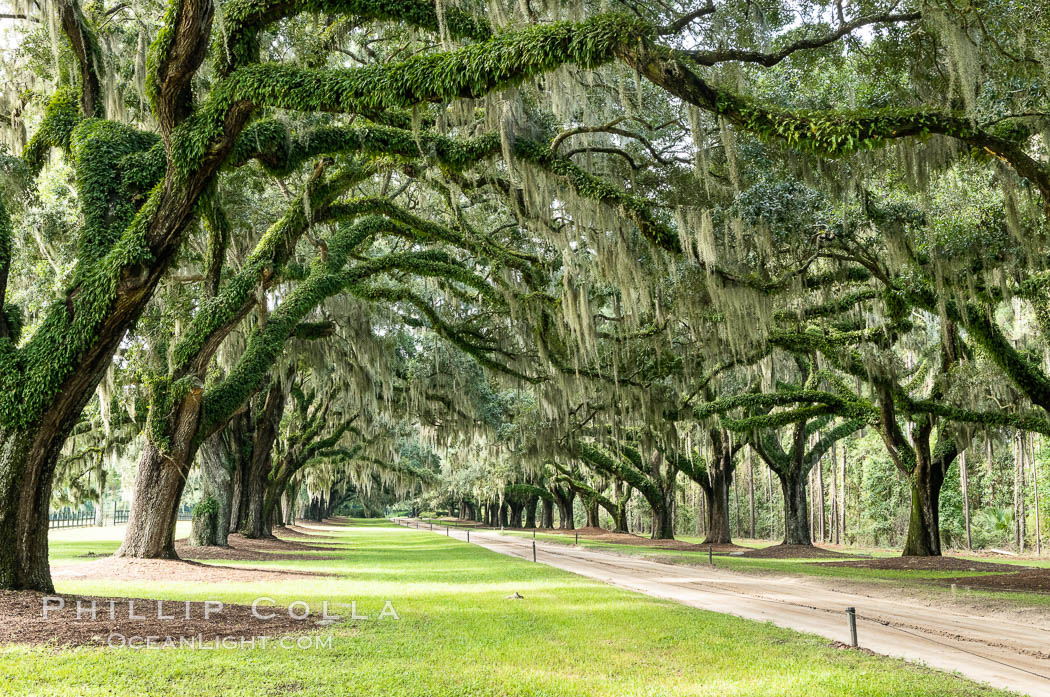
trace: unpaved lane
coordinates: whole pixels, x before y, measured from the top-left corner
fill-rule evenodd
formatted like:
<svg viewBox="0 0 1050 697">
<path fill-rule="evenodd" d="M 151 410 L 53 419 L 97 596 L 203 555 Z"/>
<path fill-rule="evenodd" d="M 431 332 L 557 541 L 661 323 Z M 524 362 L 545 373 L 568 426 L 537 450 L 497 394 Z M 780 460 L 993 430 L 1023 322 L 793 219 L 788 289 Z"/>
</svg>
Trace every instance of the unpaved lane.
<svg viewBox="0 0 1050 697">
<path fill-rule="evenodd" d="M 850 641 L 845 611 L 848 606 L 857 608 L 860 646 L 885 655 L 900 657 L 944 670 L 955 671 L 974 680 L 1040 697 L 1050 697 L 1050 627 L 1045 622 L 1029 624 L 992 617 L 981 617 L 942 607 L 923 607 L 911 602 L 831 590 L 818 581 L 797 577 L 752 576 L 708 567 L 684 567 L 552 543 L 536 542 L 538 562 L 621 587 L 711 611 L 736 615 L 822 636 L 845 643 Z M 472 529 L 469 541 L 494 551 L 531 560 L 533 540 Z M 451 529 L 451 536 L 464 540 L 466 531 Z M 434 530 L 446 535 L 443 527 Z"/>
</svg>

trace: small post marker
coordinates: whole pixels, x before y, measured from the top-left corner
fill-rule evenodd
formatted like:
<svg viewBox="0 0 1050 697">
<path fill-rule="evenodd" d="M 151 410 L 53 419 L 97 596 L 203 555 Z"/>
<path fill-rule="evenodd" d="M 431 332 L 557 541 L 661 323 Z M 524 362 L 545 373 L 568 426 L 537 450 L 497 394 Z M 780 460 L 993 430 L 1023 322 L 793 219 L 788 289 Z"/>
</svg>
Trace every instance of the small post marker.
<svg viewBox="0 0 1050 697">
<path fill-rule="evenodd" d="M 433 531 L 433 521 L 430 521 L 430 530 Z"/>
<path fill-rule="evenodd" d="M 450 527 L 448 526 L 446 526 L 446 536 L 450 536 Z"/>
<path fill-rule="evenodd" d="M 851 645 L 854 649 L 858 647 L 858 643 L 856 621 L 856 611 L 854 607 L 848 607 L 846 610 L 851 637 Z"/>
<path fill-rule="evenodd" d="M 575 532 L 575 542 L 574 544 L 578 545 L 578 532 Z"/>
<path fill-rule="evenodd" d="M 713 565 L 713 545 L 709 543 L 709 565 Z"/>
<path fill-rule="evenodd" d="M 532 544 L 533 560 L 535 562 L 537 561 L 536 554 L 536 546 L 535 539 Z"/>
<path fill-rule="evenodd" d="M 469 544 L 470 538 L 470 531 L 468 527 L 467 532 L 467 541 Z"/>
</svg>

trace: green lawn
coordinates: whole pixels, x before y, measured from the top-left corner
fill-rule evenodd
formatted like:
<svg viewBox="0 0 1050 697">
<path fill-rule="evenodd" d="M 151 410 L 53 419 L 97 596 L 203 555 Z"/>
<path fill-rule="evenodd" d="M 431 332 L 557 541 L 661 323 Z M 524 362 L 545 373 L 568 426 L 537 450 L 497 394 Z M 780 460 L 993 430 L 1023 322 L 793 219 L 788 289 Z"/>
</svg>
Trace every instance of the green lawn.
<svg viewBox="0 0 1050 697">
<path fill-rule="evenodd" d="M 698 610 L 624 591 L 544 566 L 498 554 L 436 534 L 356 522 L 338 533 L 344 545 L 333 547 L 340 559 L 267 562 L 266 567 L 330 571 L 338 576 L 280 583 L 226 584 L 219 586 L 62 580 L 58 592 L 245 602 L 263 594 L 285 604 L 301 599 L 319 607 L 322 600 L 357 603 L 358 611 L 375 615 L 388 599 L 402 618 L 356 622 L 332 627 L 332 647 L 302 651 L 276 648 L 199 650 L 87 649 L 66 650 L 9 646 L 0 649 L 0 693 L 22 695 L 287 695 L 464 697 L 469 696 L 640 695 L 784 696 L 986 696 L 1007 694 L 899 661 L 831 648 L 826 640 L 754 622 Z M 117 541 L 89 540 L 62 532 L 52 550 L 61 559 L 112 549 Z M 505 599 L 517 590 L 524 600 Z"/>
</svg>

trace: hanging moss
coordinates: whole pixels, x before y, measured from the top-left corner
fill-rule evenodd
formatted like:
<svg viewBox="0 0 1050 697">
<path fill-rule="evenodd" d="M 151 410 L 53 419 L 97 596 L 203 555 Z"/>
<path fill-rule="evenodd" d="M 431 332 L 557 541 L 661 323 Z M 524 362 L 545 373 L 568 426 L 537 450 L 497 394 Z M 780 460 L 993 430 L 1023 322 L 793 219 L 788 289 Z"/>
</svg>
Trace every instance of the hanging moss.
<svg viewBox="0 0 1050 697">
<path fill-rule="evenodd" d="M 567 158 L 559 157 L 548 148 L 532 141 L 520 140 L 514 144 L 514 156 L 542 168 L 567 181 L 578 196 L 605 204 L 617 210 L 634 222 L 643 236 L 660 247 L 673 252 L 681 252 L 679 235 L 666 223 L 655 219 L 646 202 L 588 173 Z"/>
<path fill-rule="evenodd" d="M 180 339 L 173 352 L 173 363 L 176 371 L 184 370 L 194 361 L 199 360 L 201 352 L 207 344 L 215 342 L 217 332 L 228 332 L 247 312 L 253 302 L 258 289 L 281 278 L 284 266 L 292 254 L 298 241 L 311 225 L 334 220 L 327 210 L 332 201 L 348 189 L 374 172 L 371 167 L 352 167 L 343 168 L 329 179 L 309 185 L 306 192 L 290 204 L 285 215 L 265 232 L 237 274 L 231 277 L 218 294 L 205 300 L 195 315 L 185 335 Z M 307 209 L 316 213 L 312 218 L 307 216 Z"/>
<path fill-rule="evenodd" d="M 358 262 L 349 268 L 345 267 L 352 253 L 372 237 L 382 234 L 399 224 L 381 216 L 369 215 L 350 225 L 341 226 L 327 241 L 328 255 L 322 259 L 315 259 L 308 274 L 269 316 L 266 323 L 252 332 L 244 351 L 229 374 L 217 384 L 209 385 L 204 396 L 202 423 L 198 439 L 203 439 L 219 427 L 253 394 L 262 386 L 276 358 L 305 317 L 324 300 L 348 289 L 361 288 L 376 276 L 395 271 L 422 277 L 437 277 L 469 286 L 494 303 L 499 301 L 488 283 L 445 252 L 428 250 L 391 254 Z"/>
</svg>

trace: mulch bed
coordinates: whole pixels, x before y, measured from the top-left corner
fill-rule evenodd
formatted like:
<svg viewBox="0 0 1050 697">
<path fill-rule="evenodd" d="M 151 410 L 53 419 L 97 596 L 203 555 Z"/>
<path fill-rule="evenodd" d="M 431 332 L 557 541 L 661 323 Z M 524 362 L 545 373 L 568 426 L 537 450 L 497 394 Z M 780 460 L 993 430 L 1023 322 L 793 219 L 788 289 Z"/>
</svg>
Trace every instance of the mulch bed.
<svg viewBox="0 0 1050 697">
<path fill-rule="evenodd" d="M 301 552 L 322 551 L 332 552 L 332 548 L 306 544 L 291 540 L 283 540 L 275 538 L 261 539 L 251 539 L 239 534 L 229 534 L 227 547 L 210 546 L 194 546 L 185 544 L 185 541 L 176 541 L 176 552 L 181 559 L 247 561 L 310 560 L 330 560 L 340 558 L 332 555 L 306 555 Z"/>
<path fill-rule="evenodd" d="M 837 566 L 887 570 L 980 572 L 1016 572 L 1019 568 L 1015 565 L 991 563 L 953 557 L 943 556 L 941 557 L 890 557 L 867 560 L 832 562 L 828 562 L 827 566 Z"/>
<path fill-rule="evenodd" d="M 855 558 L 859 555 L 844 553 L 812 545 L 795 545 L 780 544 L 758 549 L 753 549 L 740 555 L 747 558 L 784 559 L 801 559 L 842 558 Z"/>
<path fill-rule="evenodd" d="M 286 609 L 260 604 L 259 615 L 274 615 L 273 619 L 261 619 L 252 615 L 250 605 L 210 605 L 207 618 L 205 603 L 166 600 L 115 598 L 44 594 L 27 591 L 0 591 L 0 643 L 46 644 L 56 646 L 114 646 L 135 645 L 146 648 L 155 648 L 178 647 L 180 642 L 213 648 L 224 638 L 272 637 L 297 632 L 322 631 L 321 608 L 311 608 L 312 614 L 301 620 L 292 619 Z M 228 641 L 227 646 L 236 647 L 241 643 Z M 91 610 L 93 600 L 95 604 L 94 619 Z M 80 619 L 76 616 L 80 601 Z M 304 611 L 296 607 L 297 615 Z"/>
<path fill-rule="evenodd" d="M 966 589 L 993 590 L 1050 593 L 1050 569 L 1027 569 L 1022 571 L 973 577 L 966 577 L 942 579 L 936 581 L 941 584 L 948 585 L 955 584 Z"/>
<path fill-rule="evenodd" d="M 95 561 L 52 566 L 52 577 L 57 580 L 66 579 L 76 579 L 203 583 L 264 582 L 298 580 L 328 576 L 322 573 L 302 571 L 241 568 L 203 564 L 193 561 L 106 557 Z"/>
</svg>

